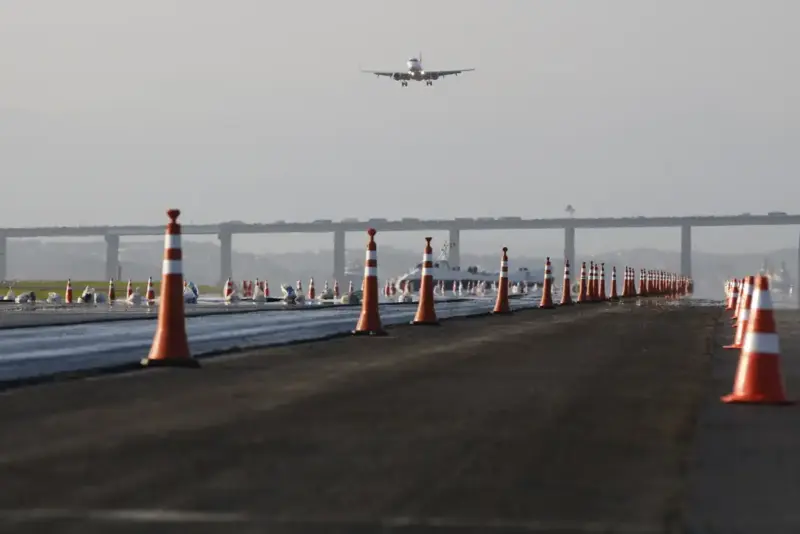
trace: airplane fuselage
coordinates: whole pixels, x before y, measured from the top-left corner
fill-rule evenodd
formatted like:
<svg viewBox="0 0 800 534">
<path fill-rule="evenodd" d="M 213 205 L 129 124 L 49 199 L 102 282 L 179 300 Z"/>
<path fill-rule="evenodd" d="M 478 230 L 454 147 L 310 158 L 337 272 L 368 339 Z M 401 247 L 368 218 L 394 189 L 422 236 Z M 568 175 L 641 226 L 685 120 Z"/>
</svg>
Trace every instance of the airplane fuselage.
<svg viewBox="0 0 800 534">
<path fill-rule="evenodd" d="M 421 81 L 425 79 L 425 73 L 420 60 L 415 58 L 407 60 L 408 74 L 410 78 L 416 81 Z"/>
</svg>

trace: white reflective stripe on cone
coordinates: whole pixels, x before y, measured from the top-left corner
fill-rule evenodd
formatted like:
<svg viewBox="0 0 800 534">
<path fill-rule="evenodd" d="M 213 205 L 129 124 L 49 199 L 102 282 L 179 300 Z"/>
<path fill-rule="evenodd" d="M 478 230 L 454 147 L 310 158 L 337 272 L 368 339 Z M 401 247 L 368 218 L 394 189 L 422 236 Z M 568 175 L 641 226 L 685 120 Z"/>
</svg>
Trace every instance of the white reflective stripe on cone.
<svg viewBox="0 0 800 534">
<path fill-rule="evenodd" d="M 777 333 L 752 333 L 748 332 L 745 336 L 745 338 L 742 349 L 743 353 L 773 354 L 778 356 L 780 353 L 780 348 L 779 337 Z"/>
<path fill-rule="evenodd" d="M 433 260 L 433 256 L 432 254 L 424 253 L 423 256 L 423 262 L 432 262 Z"/>
<path fill-rule="evenodd" d="M 163 260 L 162 275 L 171 275 L 182 274 L 182 260 Z"/>
<path fill-rule="evenodd" d="M 771 297 L 768 290 L 758 290 L 754 292 L 751 307 L 752 310 L 758 309 L 759 310 L 773 310 L 773 305 Z"/>
<path fill-rule="evenodd" d="M 365 277 L 377 277 L 377 267 L 371 267 L 367 266 L 366 268 L 365 266 Z"/>
<path fill-rule="evenodd" d="M 181 249 L 181 234 L 165 234 L 165 244 L 164 249 Z"/>
<path fill-rule="evenodd" d="M 377 251 L 367 250 L 366 253 L 366 259 L 367 261 L 372 260 L 377 260 Z"/>
</svg>

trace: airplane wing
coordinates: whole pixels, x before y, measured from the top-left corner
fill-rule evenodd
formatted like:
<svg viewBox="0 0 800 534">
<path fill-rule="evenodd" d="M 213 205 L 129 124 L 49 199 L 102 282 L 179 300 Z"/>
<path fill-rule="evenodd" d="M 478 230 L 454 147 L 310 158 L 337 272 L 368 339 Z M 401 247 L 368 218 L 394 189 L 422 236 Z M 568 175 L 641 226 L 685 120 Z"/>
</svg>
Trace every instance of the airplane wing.
<svg viewBox="0 0 800 534">
<path fill-rule="evenodd" d="M 362 68 L 361 72 L 366 73 L 375 74 L 373 75 L 380 76 L 391 77 L 398 80 L 402 79 L 406 80 L 410 78 L 409 74 L 406 72 L 397 72 L 383 71 L 363 70 Z"/>
<path fill-rule="evenodd" d="M 457 75 L 461 73 L 476 70 L 473 68 L 466 69 L 451 70 L 435 71 L 425 71 L 426 74 L 434 75 L 440 77 L 452 75 Z"/>
</svg>

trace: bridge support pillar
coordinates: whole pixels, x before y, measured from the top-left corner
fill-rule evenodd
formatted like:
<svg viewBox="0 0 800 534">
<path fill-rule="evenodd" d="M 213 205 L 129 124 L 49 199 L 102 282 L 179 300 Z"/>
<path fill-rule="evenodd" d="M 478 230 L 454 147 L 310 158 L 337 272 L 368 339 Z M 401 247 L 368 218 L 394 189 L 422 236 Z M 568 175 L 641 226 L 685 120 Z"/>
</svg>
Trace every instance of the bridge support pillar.
<svg viewBox="0 0 800 534">
<path fill-rule="evenodd" d="M 228 278 L 233 278 L 232 259 L 232 232 L 226 231 L 222 231 L 218 235 L 220 242 L 220 276 L 219 285 L 223 287 Z"/>
<path fill-rule="evenodd" d="M 692 269 L 692 264 L 691 251 L 692 247 L 691 242 L 691 225 L 682 225 L 681 230 L 681 275 L 691 277 Z"/>
<path fill-rule="evenodd" d="M 569 261 L 571 273 L 570 272 L 571 281 L 575 279 L 575 275 L 573 273 L 578 273 L 575 263 L 575 227 L 565 227 L 564 242 L 564 259 Z"/>
<path fill-rule="evenodd" d="M 6 234 L 0 234 L 0 281 L 6 280 L 7 276 L 7 242 L 8 240 Z"/>
<path fill-rule="evenodd" d="M 448 259 L 451 266 L 460 266 L 460 229 L 456 228 L 450 228 L 448 242 L 449 244 Z"/>
<path fill-rule="evenodd" d="M 105 276 L 106 280 L 116 279 L 117 277 L 119 264 L 119 257 L 120 235 L 105 235 L 106 247 Z"/>
<path fill-rule="evenodd" d="M 334 233 L 333 258 L 333 280 L 343 282 L 345 277 L 346 260 L 345 256 L 346 250 L 346 234 L 344 230 L 335 230 Z"/>
</svg>

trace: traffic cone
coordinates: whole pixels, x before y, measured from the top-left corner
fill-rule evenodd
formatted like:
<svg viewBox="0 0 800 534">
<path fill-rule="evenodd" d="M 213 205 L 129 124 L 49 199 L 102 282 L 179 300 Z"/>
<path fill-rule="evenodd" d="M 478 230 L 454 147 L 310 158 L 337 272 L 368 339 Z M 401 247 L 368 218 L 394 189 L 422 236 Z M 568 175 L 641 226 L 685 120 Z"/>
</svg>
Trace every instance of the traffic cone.
<svg viewBox="0 0 800 534">
<path fill-rule="evenodd" d="M 313 300 L 316 298 L 316 294 L 314 281 L 313 276 L 310 280 L 309 285 L 308 294 L 307 296 L 309 300 Z"/>
<path fill-rule="evenodd" d="M 496 302 L 493 312 L 495 314 L 507 314 L 512 313 L 509 303 L 508 295 L 509 291 L 508 276 L 508 264 L 507 247 L 502 247 L 503 254 L 501 260 L 501 268 L 499 276 L 498 288 Z"/>
<path fill-rule="evenodd" d="M 353 335 L 386 335 L 387 333 L 383 329 L 379 313 L 379 297 L 377 267 L 377 246 L 374 239 L 376 233 L 375 229 L 371 228 L 367 231 L 369 238 L 366 250 L 365 271 L 363 284 L 364 290 L 362 300 L 362 308 L 360 317 L 356 327 L 352 332 Z"/>
<path fill-rule="evenodd" d="M 340 297 L 340 288 L 338 282 L 338 280 L 334 279 L 333 290 L 333 295 L 335 299 L 339 299 Z"/>
<path fill-rule="evenodd" d="M 739 309 L 739 314 L 737 327 L 733 343 L 722 348 L 729 349 L 742 349 L 742 345 L 746 331 L 749 314 L 752 304 L 752 300 L 755 280 L 755 276 L 749 276 L 744 279 L 743 291 L 740 300 L 742 304 Z"/>
<path fill-rule="evenodd" d="M 598 301 L 604 301 L 608 300 L 606 294 L 606 287 L 605 278 L 604 263 L 601 263 L 599 268 L 598 287 L 599 287 L 598 294 Z"/>
<path fill-rule="evenodd" d="M 616 267 L 612 265 L 611 280 L 610 292 L 609 299 L 611 301 L 618 301 L 619 297 L 617 293 L 617 278 Z"/>
<path fill-rule="evenodd" d="M 574 304 L 571 295 L 570 265 L 569 261 L 568 259 L 565 260 L 564 275 L 562 289 L 562 295 L 560 303 L 561 306 L 572 305 Z"/>
<path fill-rule="evenodd" d="M 433 251 L 431 245 L 432 237 L 425 237 L 426 245 L 423 254 L 419 303 L 416 314 L 411 324 L 416 325 L 439 325 L 434 306 L 434 283 L 432 271 L 433 261 Z M 407 289 L 409 284 L 404 285 Z"/>
<path fill-rule="evenodd" d="M 148 281 L 146 291 L 146 300 L 148 305 L 152 306 L 155 302 L 155 293 L 152 281 L 152 277 L 148 277 Z"/>
<path fill-rule="evenodd" d="M 133 294 L 133 290 L 132 283 L 131 279 L 129 278 L 127 283 L 126 290 L 126 299 L 130 299 Z"/>
<path fill-rule="evenodd" d="M 723 402 L 734 403 L 775 404 L 781 405 L 792 404 L 786 397 L 780 362 L 780 345 L 775 323 L 772 301 L 769 289 L 769 282 L 766 276 L 756 275 L 748 323 L 732 393 L 722 398 Z"/>
<path fill-rule="evenodd" d="M 264 293 L 265 297 L 269 297 L 270 295 L 268 280 L 266 278 L 263 283 L 264 285 Z"/>
<path fill-rule="evenodd" d="M 589 298 L 588 293 L 587 273 L 586 268 L 586 263 L 582 262 L 580 274 L 578 295 L 577 302 L 579 304 L 587 303 Z"/>
<path fill-rule="evenodd" d="M 113 278 L 109 280 L 109 286 L 108 293 L 107 295 L 109 304 L 112 304 L 116 299 L 115 284 Z"/>
<path fill-rule="evenodd" d="M 744 303 L 744 289 L 745 277 L 738 282 L 738 288 L 737 298 L 733 305 L 734 309 L 734 312 L 731 318 L 732 325 L 735 327 L 738 323 L 739 316 Z"/>
<path fill-rule="evenodd" d="M 162 366 L 199 367 L 199 362 L 191 357 L 186 329 L 186 322 L 184 309 L 182 263 L 181 227 L 177 220 L 181 212 L 175 208 L 166 212 L 170 220 L 166 227 L 164 259 L 163 264 L 160 303 L 158 311 L 158 324 L 149 356 L 140 363 L 146 366 Z"/>
<path fill-rule="evenodd" d="M 555 308 L 552 298 L 552 281 L 553 277 L 552 275 L 550 257 L 546 257 L 542 295 L 539 307 L 541 309 L 551 309 Z"/>
<path fill-rule="evenodd" d="M 638 293 L 640 297 L 647 297 L 648 295 L 647 287 L 648 281 L 647 271 L 645 269 L 641 269 L 640 272 L 639 285 L 639 289 Z"/>
<path fill-rule="evenodd" d="M 68 279 L 67 282 L 65 293 L 65 302 L 66 304 L 70 304 L 74 303 L 73 298 L 73 289 L 71 285 L 71 279 Z"/>
</svg>

